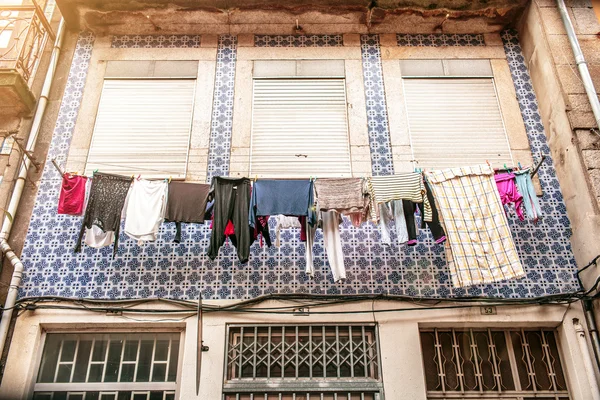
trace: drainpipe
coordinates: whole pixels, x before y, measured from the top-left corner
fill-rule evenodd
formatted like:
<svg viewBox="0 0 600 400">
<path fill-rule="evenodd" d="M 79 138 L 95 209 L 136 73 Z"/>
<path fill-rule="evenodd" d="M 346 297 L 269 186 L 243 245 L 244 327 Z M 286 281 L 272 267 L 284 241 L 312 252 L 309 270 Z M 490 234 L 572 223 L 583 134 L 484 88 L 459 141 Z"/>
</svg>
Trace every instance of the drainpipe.
<svg viewBox="0 0 600 400">
<path fill-rule="evenodd" d="M 600 340 L 597 323 L 595 318 L 593 304 L 592 300 L 588 299 L 583 301 L 583 303 L 587 328 L 589 333 L 597 365 L 600 370 Z"/>
<path fill-rule="evenodd" d="M 600 103 L 587 64 L 580 46 L 571 20 L 568 13 L 564 0 L 557 0 L 558 8 L 571 46 L 580 75 L 592 109 L 597 126 L 600 126 Z"/>
<path fill-rule="evenodd" d="M 22 263 L 9 245 L 8 240 L 16 213 L 23 191 L 28 171 L 31 164 L 29 157 L 24 157 L 11 197 L 7 211 L 13 218 L 5 217 L 2 226 L 0 233 L 0 249 L 10 262 L 13 267 L 13 273 L 4 307 L 0 321 L 0 353 L 4 348 L 12 316 L 18 293 L 18 289 L 21 283 L 21 278 L 24 267 Z M 26 147 L 27 152 L 33 152 L 35 148 L 36 143 L 41 127 L 42 120 L 48 103 L 48 98 L 58 61 L 65 29 L 65 24 L 64 19 L 61 19 L 51 56 L 50 63 L 45 78 L 43 86 L 30 130 L 28 141 Z"/>
<path fill-rule="evenodd" d="M 592 361 L 587 343 L 585 330 L 577 318 L 573 318 L 573 323 L 576 333 L 583 361 L 586 374 L 590 385 L 590 389 L 592 396 L 592 400 L 600 400 L 600 391 L 597 380 L 595 375 Z"/>
</svg>

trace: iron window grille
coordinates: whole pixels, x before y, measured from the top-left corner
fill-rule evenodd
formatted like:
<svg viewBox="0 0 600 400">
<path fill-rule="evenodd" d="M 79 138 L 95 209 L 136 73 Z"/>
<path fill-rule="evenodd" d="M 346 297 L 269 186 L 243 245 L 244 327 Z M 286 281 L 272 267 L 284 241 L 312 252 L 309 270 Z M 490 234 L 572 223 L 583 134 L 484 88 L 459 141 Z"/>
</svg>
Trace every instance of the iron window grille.
<svg viewBox="0 0 600 400">
<path fill-rule="evenodd" d="M 176 391 L 180 344 L 180 333 L 111 333 L 75 334 L 47 333 L 41 361 L 34 389 L 33 400 L 174 400 Z"/>
<path fill-rule="evenodd" d="M 266 325 L 254 326 L 236 325 L 228 327 L 224 386 L 223 393 L 223 400 L 343 400 L 382 400 L 382 387 L 379 359 L 379 349 L 376 325 Z"/>
<path fill-rule="evenodd" d="M 449 329 L 421 330 L 421 338 L 428 399 L 496 399 L 529 400 L 537 399 L 550 400 L 569 399 L 568 390 L 560 360 L 556 337 L 554 331 L 545 329 L 531 330 L 525 329 L 515 330 L 469 329 L 465 330 Z"/>
</svg>

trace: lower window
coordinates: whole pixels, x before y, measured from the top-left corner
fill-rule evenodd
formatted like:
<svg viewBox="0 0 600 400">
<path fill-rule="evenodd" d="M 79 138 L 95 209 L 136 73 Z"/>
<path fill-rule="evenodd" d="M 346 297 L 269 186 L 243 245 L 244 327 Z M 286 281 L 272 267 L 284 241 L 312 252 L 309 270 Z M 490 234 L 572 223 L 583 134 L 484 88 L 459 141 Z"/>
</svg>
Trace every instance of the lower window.
<svg viewBox="0 0 600 400">
<path fill-rule="evenodd" d="M 374 393 L 355 392 L 347 393 L 346 392 L 338 393 L 315 392 L 309 393 L 303 392 L 283 393 L 278 392 L 274 393 L 261 393 L 226 395 L 224 400 L 374 400 L 379 399 L 379 393 Z"/>
<path fill-rule="evenodd" d="M 38 375 L 34 388 L 34 400 L 174 400 L 177 382 L 180 339 L 180 333 L 131 333 L 73 334 L 51 333 L 47 334 Z"/>
<path fill-rule="evenodd" d="M 223 400 L 382 400 L 382 386 L 379 360 L 379 350 L 376 325 L 272 325 L 250 326 L 241 325 L 228 327 L 228 341 Z"/>
<path fill-rule="evenodd" d="M 529 329 L 507 330 L 485 329 L 433 329 L 421 331 L 421 341 L 426 378 L 427 392 L 428 399 L 472 399 L 549 400 L 570 399 L 560 359 L 557 342 L 554 331 L 542 329 L 533 330 Z"/>
</svg>

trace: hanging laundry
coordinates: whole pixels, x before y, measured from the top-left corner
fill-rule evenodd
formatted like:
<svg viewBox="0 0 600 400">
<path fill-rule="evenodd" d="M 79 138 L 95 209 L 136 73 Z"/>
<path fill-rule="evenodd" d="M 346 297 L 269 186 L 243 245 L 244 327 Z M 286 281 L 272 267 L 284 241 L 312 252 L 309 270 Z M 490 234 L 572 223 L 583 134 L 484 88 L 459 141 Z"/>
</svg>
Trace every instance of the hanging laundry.
<svg viewBox="0 0 600 400">
<path fill-rule="evenodd" d="M 91 229 L 93 225 L 97 226 L 104 232 L 114 232 L 114 241 L 113 254 L 115 254 L 118 246 L 118 239 L 120 227 L 121 213 L 133 178 L 103 173 L 94 173 L 88 204 L 76 244 L 75 252 L 80 252 L 83 235 L 86 229 Z M 109 240 L 95 241 L 98 242 L 105 242 Z"/>
<path fill-rule="evenodd" d="M 525 212 L 528 218 L 537 221 L 541 217 L 542 213 L 538 197 L 537 197 L 530 173 L 529 168 L 514 172 L 515 176 L 515 181 L 519 191 L 523 197 L 523 205 L 525 209 Z"/>
<path fill-rule="evenodd" d="M 432 213 L 431 208 L 426 191 L 421 173 L 403 173 L 399 174 L 386 176 L 375 176 L 367 179 L 370 196 L 370 207 L 371 217 L 374 222 L 377 222 L 378 205 L 384 203 L 395 200 L 409 200 L 416 203 L 423 203 L 424 209 L 424 221 L 432 221 Z"/>
<path fill-rule="evenodd" d="M 85 236 L 84 243 L 88 246 L 94 248 L 100 248 L 109 246 L 114 243 L 115 239 L 115 232 L 111 231 L 103 232 L 102 229 L 95 225 L 91 225 L 93 227 L 85 229 Z"/>
<path fill-rule="evenodd" d="M 88 180 L 86 176 L 74 175 L 67 173 L 63 175 L 61 188 L 59 196 L 58 209 L 58 214 L 77 215 L 81 215 L 85 209 L 86 187 Z"/>
<path fill-rule="evenodd" d="M 497 186 L 498 191 L 503 205 L 514 203 L 515 208 L 517 215 L 520 220 L 524 220 L 524 217 L 521 205 L 523 201 L 523 197 L 519 192 L 515 183 L 515 175 L 512 173 L 501 173 L 494 176 Z"/>
<path fill-rule="evenodd" d="M 282 229 L 295 228 L 302 228 L 298 217 L 294 216 L 276 215 L 274 218 L 276 222 L 276 235 L 275 246 L 280 248 L 280 233 Z"/>
<path fill-rule="evenodd" d="M 124 231 L 130 237 L 140 242 L 147 241 L 155 241 L 161 224 L 163 222 L 166 209 L 168 190 L 168 183 L 165 181 L 151 181 L 142 179 L 134 181 L 126 202 L 125 209 L 125 220 Z"/>
<path fill-rule="evenodd" d="M 381 237 L 381 241 L 383 245 L 391 246 L 391 239 L 389 225 L 394 223 L 398 243 L 401 244 L 406 243 L 409 239 L 406 220 L 403 205 L 403 200 L 395 200 L 388 203 L 381 204 L 379 205 L 380 211 L 380 222 L 379 222 Z M 413 230 L 415 229 L 414 224 L 414 209 L 413 212 Z"/>
<path fill-rule="evenodd" d="M 317 179 L 314 184 L 315 186 L 317 209 L 321 211 L 326 211 L 335 210 L 342 214 L 350 214 L 364 212 L 368 207 L 369 203 L 368 190 L 367 192 L 363 178 L 327 178 L 325 179 Z"/>
<path fill-rule="evenodd" d="M 454 286 L 461 287 L 482 284 L 523 277 L 525 273 L 518 256 L 493 176 L 494 172 L 492 168 L 486 165 L 470 167 L 455 168 L 426 172 L 429 184 L 435 197 L 440 214 L 444 222 L 448 239 L 446 246 L 446 255 Z"/>
<path fill-rule="evenodd" d="M 168 192 L 167 205 L 165 215 L 165 222 L 174 222 L 176 226 L 176 234 L 174 240 L 175 243 L 181 243 L 181 223 L 203 223 L 205 220 L 205 214 L 210 185 L 193 183 L 172 181 L 168 186 Z"/>
<path fill-rule="evenodd" d="M 314 266 L 312 260 L 312 249 L 316 232 L 317 226 L 318 225 L 322 228 L 324 245 L 328 261 L 330 266 L 334 281 L 337 282 L 346 278 L 346 271 L 344 263 L 344 255 L 341 241 L 340 228 L 340 224 L 343 222 L 340 214 L 334 210 L 329 211 L 320 211 L 318 224 L 310 225 L 307 225 L 307 239 L 306 243 L 307 249 L 307 255 L 310 254 L 310 263 L 307 256 L 306 274 L 314 276 Z"/>
<path fill-rule="evenodd" d="M 432 234 L 436 244 L 440 244 L 446 241 L 446 237 L 445 232 L 440 221 L 438 212 L 431 188 L 427 182 L 425 182 L 426 192 L 427 197 L 431 206 L 432 214 L 432 221 L 425 221 L 422 217 L 421 222 L 421 228 L 429 227 L 430 231 Z M 406 222 L 409 238 L 407 244 L 409 246 L 413 246 L 417 245 L 418 229 L 415 218 L 415 212 L 418 206 L 422 216 L 422 211 L 420 208 L 419 204 L 405 200 L 403 202 Z"/>
<path fill-rule="evenodd" d="M 207 253 L 210 259 L 215 259 L 218 255 L 219 250 L 225 241 L 225 229 L 229 221 L 231 221 L 235 231 L 235 235 L 230 236 L 230 241 L 233 237 L 232 243 L 236 248 L 239 261 L 243 263 L 248 261 L 253 234 L 249 224 L 249 215 L 251 190 L 249 178 L 244 178 L 213 177 L 212 183 L 209 195 L 209 200 L 214 197 L 213 217 L 213 221 L 209 248 Z"/>
<path fill-rule="evenodd" d="M 268 215 L 304 216 L 308 216 L 310 225 L 316 223 L 316 216 L 313 208 L 314 202 L 314 185 L 312 181 L 308 180 L 260 180 L 255 182 L 252 191 L 252 197 L 249 210 L 249 222 L 250 226 L 255 227 L 256 217 Z"/>
</svg>

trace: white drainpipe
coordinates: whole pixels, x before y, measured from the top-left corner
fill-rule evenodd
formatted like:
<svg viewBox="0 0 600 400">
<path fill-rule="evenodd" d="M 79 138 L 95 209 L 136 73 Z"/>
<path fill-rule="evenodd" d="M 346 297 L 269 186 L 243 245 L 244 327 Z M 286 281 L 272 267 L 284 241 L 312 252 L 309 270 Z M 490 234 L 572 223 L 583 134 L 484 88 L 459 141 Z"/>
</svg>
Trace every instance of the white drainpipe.
<svg viewBox="0 0 600 400">
<path fill-rule="evenodd" d="M 9 205 L 6 211 L 13 217 L 11 219 L 5 216 L 0 233 L 0 249 L 10 262 L 14 269 L 0 322 L 0 353 L 4 348 L 12 316 L 18 293 L 18 289 L 21 283 L 21 278 L 23 270 L 23 265 L 8 243 L 8 239 L 12 228 L 13 222 L 23 191 L 31 160 L 26 156 L 24 156 L 24 161 L 21 166 L 11 197 Z M 26 148 L 27 152 L 33 152 L 41 127 L 42 120 L 48 103 L 48 98 L 58 61 L 65 29 L 65 24 L 64 19 L 61 19 L 51 56 L 50 63 L 45 78 L 43 86 L 33 120 Z"/>
<path fill-rule="evenodd" d="M 595 376 L 593 364 L 588 345 L 586 338 L 586 330 L 581 324 L 578 319 L 573 319 L 573 323 L 576 333 L 578 341 L 586 374 L 590 385 L 590 389 L 592 396 L 591 400 L 600 400 L 600 390 Z"/>
<path fill-rule="evenodd" d="M 557 0 L 558 9 L 560 13 L 574 56 L 577 65 L 582 79 L 583 84 L 591 106 L 597 126 L 600 126 L 600 102 L 597 96 L 597 93 L 585 59 L 577 38 L 573 25 L 568 13 L 564 0 Z"/>
</svg>

